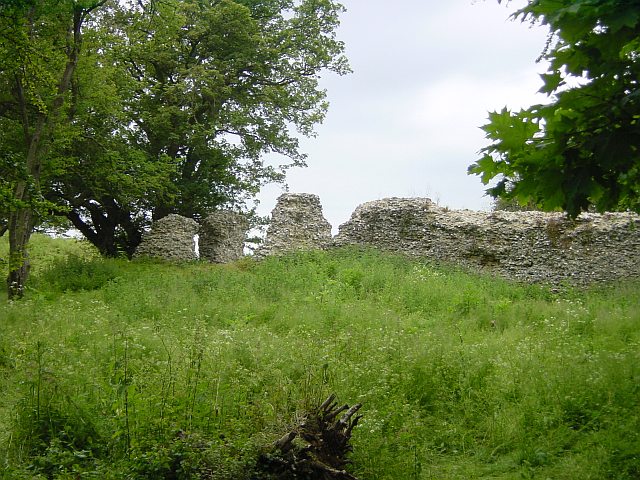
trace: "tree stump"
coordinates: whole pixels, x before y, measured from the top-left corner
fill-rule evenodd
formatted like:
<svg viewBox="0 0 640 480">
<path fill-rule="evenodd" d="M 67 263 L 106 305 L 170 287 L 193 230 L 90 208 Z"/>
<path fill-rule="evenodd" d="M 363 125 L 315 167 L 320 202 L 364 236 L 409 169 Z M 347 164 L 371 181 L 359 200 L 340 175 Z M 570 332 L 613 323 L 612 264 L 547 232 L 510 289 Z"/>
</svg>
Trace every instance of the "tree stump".
<svg viewBox="0 0 640 480">
<path fill-rule="evenodd" d="M 349 463 L 346 457 L 353 450 L 349 443 L 353 429 L 362 416 L 354 416 L 363 405 L 357 404 L 351 407 L 344 405 L 339 407 L 335 400 L 336 396 L 332 395 L 316 409 L 305 416 L 299 425 L 269 446 L 259 457 L 256 468 L 256 476 L 251 480 L 293 479 L 316 480 L 358 480 L 344 469 Z"/>
</svg>

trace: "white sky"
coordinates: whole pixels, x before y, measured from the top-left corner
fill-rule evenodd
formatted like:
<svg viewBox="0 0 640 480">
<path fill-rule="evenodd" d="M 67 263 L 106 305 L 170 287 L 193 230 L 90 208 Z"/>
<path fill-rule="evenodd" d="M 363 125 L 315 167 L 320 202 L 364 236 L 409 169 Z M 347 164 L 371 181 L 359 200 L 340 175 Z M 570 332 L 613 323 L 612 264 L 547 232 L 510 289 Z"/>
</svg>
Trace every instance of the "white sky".
<svg viewBox="0 0 640 480">
<path fill-rule="evenodd" d="M 302 151 L 308 154 L 308 168 L 290 170 L 288 176 L 289 191 L 293 193 L 314 193 L 320 196 L 325 216 L 335 229 L 347 220 L 360 203 L 387 197 L 428 197 L 442 206 L 458 209 L 487 210 L 491 203 L 478 176 L 466 175 L 467 167 L 478 158 L 478 151 L 488 143 L 479 127 L 487 123 L 488 111 L 499 110 L 505 106 L 516 109 L 545 101 L 546 97 L 535 94 L 542 84 L 539 75 L 546 67 L 535 63 L 546 43 L 547 29 L 508 19 L 510 14 L 525 4 L 526 0 L 514 0 L 507 6 L 494 0 L 341 0 L 348 11 L 342 16 L 338 37 L 345 42 L 347 55 L 354 73 L 342 77 L 328 73 L 322 80 L 322 87 L 327 89 L 330 106 L 325 122 L 317 128 L 317 138 L 301 139 Z M 269 214 L 282 190 L 282 186 L 269 186 L 261 192 L 258 213 Z"/>
</svg>

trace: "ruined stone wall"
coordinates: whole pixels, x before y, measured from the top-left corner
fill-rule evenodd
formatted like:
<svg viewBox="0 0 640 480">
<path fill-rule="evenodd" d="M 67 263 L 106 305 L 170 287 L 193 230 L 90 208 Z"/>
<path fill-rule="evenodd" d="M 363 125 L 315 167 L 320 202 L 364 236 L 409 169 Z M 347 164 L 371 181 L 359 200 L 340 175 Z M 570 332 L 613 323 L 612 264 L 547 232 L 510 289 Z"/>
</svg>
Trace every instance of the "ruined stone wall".
<svg viewBox="0 0 640 480">
<path fill-rule="evenodd" d="M 582 284 L 623 278 L 640 276 L 640 216 L 629 213 L 583 214 L 574 222 L 559 213 L 523 212 L 483 212 L 445 209 L 424 198 L 403 199 L 391 198 L 365 203 L 357 208 L 349 221 L 339 227 L 339 233 L 334 240 L 335 245 L 356 245 L 369 246 L 416 256 L 449 261 L 463 265 L 478 267 L 509 278 L 531 282 L 560 283 L 564 281 Z"/>
<path fill-rule="evenodd" d="M 240 213 L 229 211 L 219 211 L 211 214 L 204 219 L 200 227 L 199 246 L 200 259 L 215 263 L 229 263 L 240 259 L 243 255 L 243 249 L 246 236 L 249 227 L 249 223 L 246 217 Z"/>
<path fill-rule="evenodd" d="M 246 233 L 248 229 L 248 220 L 241 214 L 228 211 L 219 211 L 211 214 L 203 220 L 200 226 L 195 220 L 178 215 L 171 214 L 154 222 L 150 231 L 144 235 L 141 243 L 136 250 L 134 257 L 150 257 L 159 258 L 171 261 L 191 261 L 199 258 L 196 252 L 195 237 L 199 233 L 199 241 L 200 259 L 214 263 L 227 263 L 237 260 L 243 256 L 243 250 Z"/>
<path fill-rule="evenodd" d="M 508 278 L 529 282 L 570 283 L 584 284 L 640 276 L 640 215 L 629 213 L 583 214 L 575 222 L 558 213 L 526 212 L 482 212 L 441 208 L 426 198 L 392 198 L 369 202 L 359 206 L 348 221 L 339 227 L 339 234 L 332 239 L 330 225 L 324 217 L 318 196 L 310 194 L 283 194 L 279 198 L 263 245 L 255 255 L 260 257 L 302 249 L 324 249 L 334 246 L 355 245 L 366 246 L 483 269 Z M 135 256 L 151 256 L 174 260 L 194 260 L 196 256 L 193 238 L 199 231 L 201 257 L 211 262 L 224 263 L 240 259 L 247 226 L 246 219 L 232 212 L 217 212 L 204 220 L 201 228 L 194 220 L 174 215 L 170 215 L 154 223 L 151 231 L 144 236 Z"/>
<path fill-rule="evenodd" d="M 276 206 L 272 212 L 272 218 L 263 244 L 256 253 L 257 258 L 301 249 L 323 249 L 332 245 L 331 226 L 323 216 L 320 200 L 317 195 L 303 193 L 297 194 L 284 193 L 278 198 Z"/>
<path fill-rule="evenodd" d="M 143 235 L 141 244 L 137 247 L 134 257 L 141 257 L 145 256 L 164 259 L 170 261 L 188 261 L 197 259 L 194 238 L 199 229 L 198 223 L 192 219 L 175 214 L 171 214 L 154 222 L 150 231 Z"/>
</svg>

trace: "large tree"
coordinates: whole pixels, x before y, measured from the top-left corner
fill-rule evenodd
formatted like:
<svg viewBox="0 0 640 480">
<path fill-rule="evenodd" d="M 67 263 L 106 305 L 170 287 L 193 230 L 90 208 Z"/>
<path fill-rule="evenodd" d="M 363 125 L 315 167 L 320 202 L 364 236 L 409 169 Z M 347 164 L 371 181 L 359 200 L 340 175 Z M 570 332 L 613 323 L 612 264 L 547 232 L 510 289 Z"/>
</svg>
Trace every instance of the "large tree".
<svg viewBox="0 0 640 480">
<path fill-rule="evenodd" d="M 515 112 L 504 109 L 490 114 L 490 123 L 483 127 L 492 143 L 482 150 L 483 156 L 468 169 L 470 173 L 481 175 L 485 184 L 498 180 L 488 191 L 492 196 L 518 200 L 521 204 L 532 203 L 548 210 L 563 209 L 574 217 L 584 210 L 594 206 L 598 211 L 631 209 L 640 212 L 640 93 L 638 86 L 640 75 L 640 0 L 531 0 L 514 17 L 550 26 L 551 36 L 542 57 L 550 62 L 548 72 L 542 76 L 544 83 L 541 92 L 550 95 L 550 102 Z"/>
<path fill-rule="evenodd" d="M 0 212 L 8 217 L 9 244 L 10 248 L 9 261 L 8 290 L 10 298 L 21 297 L 29 271 L 27 246 L 39 213 L 47 210 L 50 206 L 42 194 L 42 174 L 55 167 L 49 161 L 48 153 L 63 115 L 63 109 L 81 51 L 83 26 L 94 10 L 104 4 L 104 0 L 88 0 L 48 2 L 35 0 L 11 0 L 0 4 L 0 112 L 2 120 L 0 124 L 0 170 L 3 176 L 0 186 Z"/>
<path fill-rule="evenodd" d="M 91 36 L 97 47 L 84 70 L 91 73 L 99 64 L 102 75 L 118 86 L 106 104 L 97 105 L 93 99 L 75 113 L 89 132 L 59 152 L 60 156 L 77 162 L 56 178 L 47 198 L 67 208 L 67 218 L 107 255 L 132 254 L 138 244 L 143 227 L 152 219 L 176 212 L 197 219 L 219 205 L 240 204 L 257 193 L 264 183 L 283 180 L 285 171 L 264 163 L 264 153 L 277 152 L 290 160 L 286 166 L 303 165 L 305 157 L 299 150 L 296 134 L 313 135 L 313 126 L 323 119 L 327 106 L 324 91 L 318 87 L 319 72 L 326 69 L 343 75 L 348 69 L 341 42 L 334 38 L 342 6 L 331 0 L 158 0 L 152 4 L 130 5 L 116 4 L 104 12 Z M 94 82 L 96 75 L 77 79 L 80 86 Z M 101 164 L 88 176 L 84 163 Z M 100 143 L 93 139 L 96 131 L 102 131 Z M 101 119 L 111 118 L 113 125 L 104 126 Z"/>
<path fill-rule="evenodd" d="M 343 44 L 334 37 L 343 6 L 332 0 L 154 0 L 128 1 L 66 0 L 54 3 L 41 0 L 14 0 L 0 6 L 0 218 L 8 214 L 11 245 L 9 296 L 21 296 L 28 269 L 26 245 L 34 225 L 51 215 L 64 216 L 106 255 L 132 254 L 150 220 L 173 212 L 198 218 L 220 205 L 241 205 L 267 182 L 282 180 L 287 166 L 304 165 L 305 155 L 299 151 L 297 135 L 313 135 L 313 127 L 323 119 L 328 104 L 318 82 L 322 69 L 344 75 L 348 70 Z M 289 159 L 281 169 L 264 163 L 264 154 L 274 151 Z"/>
</svg>

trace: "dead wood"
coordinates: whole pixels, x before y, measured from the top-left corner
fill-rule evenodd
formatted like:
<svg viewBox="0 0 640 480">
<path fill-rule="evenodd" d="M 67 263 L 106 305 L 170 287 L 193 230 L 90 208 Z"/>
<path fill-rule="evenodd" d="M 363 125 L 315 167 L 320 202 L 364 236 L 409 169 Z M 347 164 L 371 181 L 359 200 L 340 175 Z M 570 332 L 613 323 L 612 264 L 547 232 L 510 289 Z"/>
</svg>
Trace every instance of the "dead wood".
<svg viewBox="0 0 640 480">
<path fill-rule="evenodd" d="M 347 405 L 340 406 L 335 402 L 336 396 L 332 395 L 312 412 L 307 413 L 299 425 L 267 447 L 258 459 L 256 473 L 252 480 L 291 479 L 318 480 L 358 480 L 353 476 L 344 469 L 349 463 L 347 457 L 353 449 L 349 443 L 353 429 L 361 418 L 357 413 L 362 405 L 358 404 L 351 407 Z"/>
</svg>

